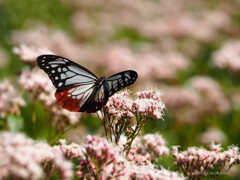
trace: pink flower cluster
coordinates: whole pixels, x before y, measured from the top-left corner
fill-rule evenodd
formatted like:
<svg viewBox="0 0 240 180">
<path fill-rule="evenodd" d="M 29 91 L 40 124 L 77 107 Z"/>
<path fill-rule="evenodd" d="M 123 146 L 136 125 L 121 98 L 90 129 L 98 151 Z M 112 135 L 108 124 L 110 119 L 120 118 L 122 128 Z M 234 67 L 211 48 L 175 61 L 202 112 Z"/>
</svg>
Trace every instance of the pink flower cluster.
<svg viewBox="0 0 240 180">
<path fill-rule="evenodd" d="M 47 76 L 42 70 L 38 69 L 34 69 L 32 70 L 24 70 L 21 74 L 19 79 L 19 83 L 21 84 L 23 88 L 30 92 L 30 94 L 34 100 L 38 99 L 39 100 L 45 105 L 47 110 L 54 114 L 54 118 L 56 122 L 59 125 L 66 123 L 67 120 L 69 124 L 73 124 L 77 123 L 80 117 L 80 113 L 68 112 L 70 111 L 65 110 L 58 105 L 54 96 L 55 90 L 55 89 L 51 82 Z"/>
<path fill-rule="evenodd" d="M 197 76 L 190 79 L 189 83 L 199 94 L 201 98 L 204 102 L 201 106 L 202 111 L 216 113 L 222 113 L 227 111 L 230 107 L 229 108 L 229 103 L 222 90 L 221 89 L 220 85 L 213 79 L 209 77 L 203 76 Z"/>
<path fill-rule="evenodd" d="M 222 151 L 222 149 L 221 145 L 211 144 L 210 149 L 211 150 L 203 149 L 205 148 L 189 147 L 186 151 L 180 152 L 179 153 L 178 147 L 173 147 L 173 156 L 175 157 L 176 161 L 176 166 L 183 171 L 185 175 L 192 177 L 195 176 L 199 176 L 199 177 L 207 175 L 210 169 L 217 167 L 218 172 L 223 172 L 221 171 L 227 170 L 235 164 L 239 164 L 240 162 L 240 156 L 238 147 L 236 146 L 229 147 L 227 151 Z"/>
<path fill-rule="evenodd" d="M 6 117 L 7 114 L 12 113 L 19 114 L 20 112 L 20 107 L 25 105 L 25 101 L 23 99 L 20 95 L 20 94 L 16 89 L 9 81 L 9 80 L 6 79 L 0 82 L 0 117 L 2 118 Z"/>
<path fill-rule="evenodd" d="M 165 106 L 163 102 L 162 101 L 161 93 L 159 91 L 149 90 L 145 90 L 147 91 L 142 91 L 135 93 L 137 94 L 137 98 L 133 101 L 132 109 L 133 109 L 134 114 L 137 114 L 141 116 L 144 116 L 152 118 L 159 119 L 161 118 L 163 114 L 163 110 L 165 109 Z"/>
<path fill-rule="evenodd" d="M 149 134 L 139 137 L 137 137 L 133 142 L 130 150 L 128 155 L 127 156 L 128 161 L 134 162 L 135 164 L 140 165 L 146 165 L 151 164 L 151 162 L 160 157 L 164 155 L 168 155 L 169 153 L 169 149 L 166 145 L 166 143 L 162 136 L 159 134 Z M 122 136 L 118 144 L 121 148 L 122 146 L 124 151 L 124 144 L 126 143 L 127 139 Z"/>
<path fill-rule="evenodd" d="M 66 145 L 64 141 L 60 141 L 61 143 L 60 147 L 69 159 L 75 158 L 79 158 L 80 162 L 78 167 L 79 169 L 77 172 L 78 177 L 83 179 L 93 177 L 91 178 L 100 179 L 117 178 L 120 176 L 124 175 L 125 166 L 123 161 L 123 157 L 121 156 L 119 151 L 117 147 L 110 143 L 105 139 L 99 137 L 93 136 L 87 136 L 86 141 L 82 146 L 74 144 Z"/>
<path fill-rule="evenodd" d="M 13 134 L 6 132 L 2 132 L 0 135 L 0 157 L 1 161 L 0 166 L 0 179 L 20 179 L 33 180 L 46 177 L 45 176 L 51 177 L 51 174 L 44 174 L 44 168 L 47 167 L 52 169 L 52 172 L 58 172 L 62 180 L 71 180 L 73 175 L 72 169 L 72 165 L 69 161 L 65 160 L 62 152 L 56 147 L 51 147 L 47 144 L 42 142 L 34 142 L 32 139 L 28 138 L 21 134 Z"/>
<path fill-rule="evenodd" d="M 122 91 L 124 92 L 117 93 L 110 97 L 105 107 L 109 115 L 114 117 L 118 119 L 122 117 L 127 117 L 132 118 L 134 116 L 131 110 L 132 108 L 132 99 L 128 98 L 129 94 L 127 91 Z"/>
<path fill-rule="evenodd" d="M 152 118 L 159 119 L 162 117 L 163 111 L 165 107 L 164 104 L 161 99 L 160 94 L 158 91 L 154 91 L 148 90 L 150 91 L 145 91 L 137 92 L 137 97 L 134 101 L 126 96 L 130 96 L 129 95 L 127 91 L 121 92 L 122 93 L 117 93 L 109 98 L 108 102 L 105 107 L 107 113 L 113 118 L 114 118 L 118 119 L 122 117 L 126 117 L 131 118 L 137 116 L 142 116 L 146 118 Z"/>
<path fill-rule="evenodd" d="M 110 139 L 114 138 L 114 139 L 117 144 L 120 138 L 123 134 L 127 137 L 127 141 L 125 145 L 125 149 L 128 155 L 132 143 L 135 138 L 141 131 L 145 123 L 151 119 L 162 119 L 163 111 L 165 107 L 164 103 L 161 101 L 160 92 L 156 91 L 149 90 L 149 91 L 136 92 L 137 96 L 135 100 L 128 98 L 129 92 L 125 91 L 117 93 L 110 97 L 107 103 L 103 109 L 103 118 L 102 118 L 106 134 Z"/>
<path fill-rule="evenodd" d="M 159 157 L 165 154 L 169 154 L 169 150 L 167 146 L 166 145 L 165 141 L 161 135 L 159 134 L 148 134 L 144 136 L 143 137 L 143 143 L 147 150 L 145 151 L 152 152 L 155 157 Z"/>
<path fill-rule="evenodd" d="M 184 179 L 184 177 L 175 172 L 172 172 L 165 169 L 158 170 L 154 166 L 149 160 L 148 164 L 138 163 L 134 160 L 128 158 L 126 159 L 123 155 L 122 149 L 119 147 L 110 143 L 105 139 L 100 137 L 94 136 L 87 136 L 86 140 L 84 144 L 80 145 L 73 143 L 68 146 L 64 140 L 60 141 L 61 145 L 60 146 L 61 149 L 69 159 L 73 159 L 78 158 L 80 161 L 77 174 L 80 178 L 85 179 L 97 179 L 120 179 L 118 180 L 130 179 L 135 180 L 133 179 L 146 180 L 153 179 L 160 180 L 164 179 L 168 180 L 173 179 L 180 180 Z M 158 138 L 161 136 L 155 136 Z M 165 141 L 162 138 L 161 141 Z"/>
</svg>

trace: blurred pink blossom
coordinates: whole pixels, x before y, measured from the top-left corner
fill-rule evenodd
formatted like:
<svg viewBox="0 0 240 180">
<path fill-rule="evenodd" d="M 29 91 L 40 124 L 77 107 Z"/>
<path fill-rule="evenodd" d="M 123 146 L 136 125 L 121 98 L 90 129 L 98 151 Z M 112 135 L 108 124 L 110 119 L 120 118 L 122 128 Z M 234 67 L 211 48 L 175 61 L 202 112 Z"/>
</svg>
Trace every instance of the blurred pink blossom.
<svg viewBox="0 0 240 180">
<path fill-rule="evenodd" d="M 234 40 L 230 41 L 228 41 L 224 43 L 222 47 L 213 54 L 213 63 L 216 67 L 221 68 L 227 68 L 234 72 L 239 72 L 240 70 L 240 53 L 239 55 L 240 47 L 240 41 Z"/>
<path fill-rule="evenodd" d="M 18 47 L 15 47 L 13 50 L 13 52 L 19 56 L 24 62 L 28 62 L 32 63 L 36 62 L 36 58 L 41 55 L 44 54 L 55 54 L 49 50 L 45 48 L 36 48 L 28 46 L 24 44 L 22 44 Z"/>
<path fill-rule="evenodd" d="M 194 88 L 199 92 L 201 97 L 204 102 L 201 108 L 203 110 L 212 112 L 216 111 L 217 113 L 221 113 L 225 112 L 230 109 L 229 103 L 221 89 L 220 85 L 213 79 L 209 77 L 201 76 L 195 76 L 197 77 L 193 77 L 189 82 L 193 88 Z"/>
<path fill-rule="evenodd" d="M 15 113 L 18 114 L 20 113 L 20 107 L 25 105 L 25 101 L 23 99 L 20 95 L 20 92 L 9 82 L 10 81 L 6 79 L 0 82 L 0 117 L 2 118 L 6 117 L 7 114 Z"/>
<path fill-rule="evenodd" d="M 155 156 L 155 157 L 159 157 L 165 154 L 169 154 L 169 150 L 167 146 L 166 147 L 166 143 L 162 136 L 159 134 L 148 134 L 143 137 L 143 142 L 144 146 L 149 150 L 146 151 L 151 152 L 153 152 Z"/>
<path fill-rule="evenodd" d="M 207 115 L 217 114 L 221 114 L 227 112 L 230 108 L 230 104 L 227 98 L 224 94 L 219 84 L 213 79 L 209 77 L 205 76 L 195 76 L 190 79 L 182 86 L 168 86 L 162 87 L 163 97 L 164 102 L 166 103 L 166 107 L 172 112 L 174 116 L 179 122 L 192 123 L 196 123 L 200 121 L 204 117 Z"/>
<path fill-rule="evenodd" d="M 213 128 L 208 128 L 206 131 L 201 134 L 200 134 L 199 138 L 200 142 L 207 144 L 214 142 L 217 143 L 223 143 L 226 139 L 226 137 L 224 133 L 220 130 L 216 128 L 212 127 Z"/>
<path fill-rule="evenodd" d="M 151 79 L 149 78 L 158 79 L 175 79 L 177 71 L 187 68 L 189 64 L 189 62 L 186 57 L 177 52 L 161 53 L 151 52 L 153 51 L 134 53 L 129 49 L 121 47 L 116 47 L 114 48 L 110 48 L 105 54 L 102 59 L 102 62 L 109 71 L 112 72 L 120 71 L 126 69 L 133 69 L 137 71 L 141 79 Z"/>
<path fill-rule="evenodd" d="M 232 14 L 225 10 L 221 4 L 216 8 L 209 9 L 208 4 L 201 2 L 192 2 L 172 0 L 168 2 L 163 0 L 157 1 L 149 1 L 139 0 L 137 4 L 126 0 L 118 1 L 111 0 L 106 4 L 104 0 L 100 1 L 96 1 L 94 0 L 86 2 L 81 2 L 74 0 L 71 1 L 78 10 L 74 16 L 72 21 L 77 33 L 84 36 L 89 35 L 102 40 L 102 36 L 106 36 L 104 39 L 111 38 L 112 34 L 117 34 L 119 27 L 126 27 L 134 30 L 142 36 L 153 39 L 156 41 L 161 41 L 170 37 L 179 38 L 179 37 L 186 38 L 190 38 L 202 41 L 208 41 L 216 38 L 217 34 L 222 32 L 224 30 L 229 30 L 233 25 L 230 18 Z M 120 16 L 122 21 L 117 21 Z M 232 8 L 232 11 L 237 10 Z M 98 9 L 98 12 L 93 10 Z M 81 22 L 76 20 L 81 19 Z M 141 21 L 137 20 L 141 19 Z"/>
<path fill-rule="evenodd" d="M 1 165 L 0 172 L 0 179 L 6 179 L 10 178 L 17 179 L 26 179 L 31 180 L 42 178 L 44 178 L 43 168 L 44 168 L 48 165 L 52 170 L 58 172 L 62 180 L 70 180 L 73 175 L 72 169 L 72 165 L 69 161 L 65 160 L 62 152 L 56 147 L 51 147 L 47 144 L 43 142 L 34 142 L 32 139 L 28 138 L 21 134 L 13 134 L 6 132 L 2 132 L 0 135 L 0 156 L 1 162 L 0 167 Z"/>
<path fill-rule="evenodd" d="M 36 54 L 47 51 L 48 52 L 54 52 L 54 54 L 65 56 L 69 58 L 77 59 L 79 57 L 80 47 L 73 39 L 64 32 L 59 30 L 51 29 L 46 26 L 42 25 L 38 25 L 28 30 L 23 30 L 15 31 L 12 36 L 12 42 L 15 44 L 24 44 L 28 46 L 26 47 L 24 45 L 23 47 L 19 49 L 15 49 L 16 53 L 21 55 L 22 58 L 26 59 L 30 58 L 31 59 Z M 32 48 L 26 48 L 30 46 Z M 25 56 L 30 56 L 28 57 Z"/>
</svg>

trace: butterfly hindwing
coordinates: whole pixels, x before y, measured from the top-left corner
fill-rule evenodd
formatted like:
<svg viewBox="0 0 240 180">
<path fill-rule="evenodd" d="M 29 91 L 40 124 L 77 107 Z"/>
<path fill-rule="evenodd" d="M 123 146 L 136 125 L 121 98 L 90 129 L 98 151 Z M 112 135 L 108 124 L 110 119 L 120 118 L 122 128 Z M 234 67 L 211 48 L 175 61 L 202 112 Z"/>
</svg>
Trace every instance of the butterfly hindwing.
<svg viewBox="0 0 240 180">
<path fill-rule="evenodd" d="M 94 74 L 82 66 L 76 63 L 75 63 L 68 59 L 59 56 L 53 55 L 42 55 L 37 58 L 37 62 L 40 68 L 44 70 L 47 73 L 53 84 L 57 89 L 59 91 L 64 90 L 77 85 L 93 84 L 96 82 L 97 78 Z"/>
<path fill-rule="evenodd" d="M 94 89 L 93 85 L 87 85 L 83 86 L 78 86 L 66 89 L 67 90 L 60 91 L 56 91 L 55 96 L 57 100 L 57 101 L 62 107 L 71 111 L 76 111 L 74 112 L 81 111 L 82 111 L 81 108 L 86 102 L 89 98 L 92 93 L 93 89 Z"/>
<path fill-rule="evenodd" d="M 108 94 L 107 89 L 104 84 L 94 88 L 92 95 L 91 93 L 91 95 L 81 108 L 80 112 L 81 111 L 92 112 L 95 112 L 101 109 L 107 102 L 109 97 Z M 105 79 L 104 77 L 104 81 L 105 83 Z"/>
<path fill-rule="evenodd" d="M 132 70 L 127 70 L 113 75 L 108 78 L 107 79 L 108 91 L 108 95 L 110 96 L 114 94 L 116 92 L 127 86 L 128 86 L 134 83 L 136 80 L 138 76 L 136 72 Z"/>
</svg>

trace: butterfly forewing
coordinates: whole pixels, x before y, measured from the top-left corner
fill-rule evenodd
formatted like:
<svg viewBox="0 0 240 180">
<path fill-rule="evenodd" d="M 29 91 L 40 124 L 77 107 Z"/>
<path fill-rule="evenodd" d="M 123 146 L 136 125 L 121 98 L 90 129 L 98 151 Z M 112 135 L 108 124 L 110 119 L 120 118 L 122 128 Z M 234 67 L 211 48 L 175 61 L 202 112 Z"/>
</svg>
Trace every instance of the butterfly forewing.
<svg viewBox="0 0 240 180">
<path fill-rule="evenodd" d="M 136 80 L 138 76 L 136 72 L 131 70 L 126 70 L 128 71 L 125 71 L 115 74 L 106 79 L 108 86 L 108 95 L 110 96 L 114 94 L 116 92 L 127 86 L 128 86 L 134 83 Z"/>
<path fill-rule="evenodd" d="M 67 89 L 70 87 L 78 85 L 93 84 L 96 82 L 97 78 L 94 74 L 82 66 L 78 65 L 80 64 L 75 63 L 68 59 L 59 56 L 53 55 L 42 55 L 37 58 L 37 62 L 40 68 L 44 70 L 47 73 L 53 84 L 58 90 L 59 91 Z"/>
</svg>

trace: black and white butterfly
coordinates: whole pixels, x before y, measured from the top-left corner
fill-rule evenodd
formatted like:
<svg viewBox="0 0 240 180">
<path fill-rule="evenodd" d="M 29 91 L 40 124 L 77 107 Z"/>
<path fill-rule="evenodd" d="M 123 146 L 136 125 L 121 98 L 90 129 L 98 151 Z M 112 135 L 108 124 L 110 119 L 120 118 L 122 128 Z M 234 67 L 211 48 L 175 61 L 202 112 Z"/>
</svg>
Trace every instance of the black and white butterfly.
<svg viewBox="0 0 240 180">
<path fill-rule="evenodd" d="M 40 55 L 37 59 L 38 66 L 46 72 L 51 80 L 53 84 L 57 89 L 55 93 L 55 96 L 59 104 L 64 108 L 68 110 L 77 112 L 77 111 L 90 113 L 95 112 L 101 109 L 107 102 L 109 97 L 121 89 L 134 83 L 138 76 L 137 72 L 130 70 L 120 72 L 111 76 L 107 78 L 103 77 L 99 78 L 87 69 L 84 67 L 66 58 L 60 56 L 52 55 Z"/>
</svg>

